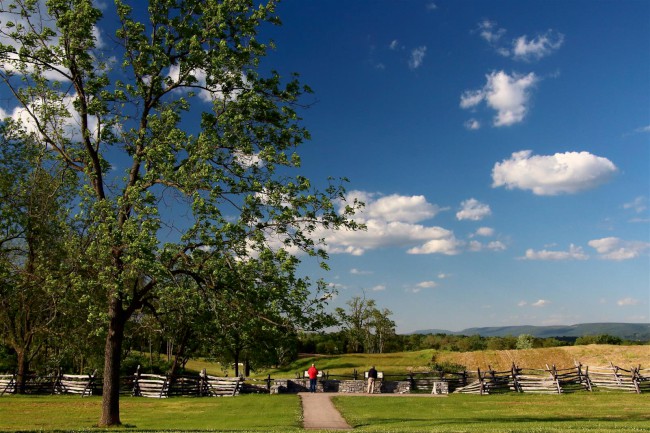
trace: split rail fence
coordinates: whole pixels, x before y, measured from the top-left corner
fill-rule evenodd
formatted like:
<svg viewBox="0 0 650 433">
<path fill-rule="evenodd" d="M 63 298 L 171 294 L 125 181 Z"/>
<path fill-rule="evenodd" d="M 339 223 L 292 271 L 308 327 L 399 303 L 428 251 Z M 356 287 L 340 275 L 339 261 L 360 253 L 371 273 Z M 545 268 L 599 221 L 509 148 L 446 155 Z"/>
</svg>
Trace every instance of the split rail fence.
<svg viewBox="0 0 650 433">
<path fill-rule="evenodd" d="M 424 373 L 410 373 L 406 375 L 384 375 L 380 381 L 381 392 L 441 392 L 469 393 L 485 395 L 512 392 L 544 394 L 559 394 L 582 391 L 592 391 L 601 389 L 640 393 L 650 392 L 650 369 L 643 369 L 639 366 L 626 369 L 613 365 L 602 367 L 589 367 L 576 362 L 574 367 L 561 369 L 547 365 L 545 369 L 525 369 L 513 364 L 510 370 L 497 371 L 489 367 L 485 370 L 455 372 L 435 371 Z M 199 375 L 171 376 L 141 373 L 139 366 L 135 374 L 121 379 L 120 392 L 127 395 L 155 398 L 178 396 L 216 397 L 235 396 L 242 392 L 270 392 L 291 380 L 266 378 L 266 387 L 244 383 L 244 378 L 210 376 L 203 370 Z M 82 397 L 101 394 L 102 381 L 94 373 L 86 375 L 27 376 L 22 392 L 29 394 L 76 394 Z M 355 370 L 351 375 L 331 375 L 325 372 L 321 378 L 321 391 L 358 392 L 355 390 L 342 391 L 331 384 L 355 381 L 363 384 L 364 376 Z M 17 375 L 0 375 L 0 395 L 16 393 L 18 388 Z M 363 392 L 364 386 L 360 385 L 359 389 Z"/>
<path fill-rule="evenodd" d="M 178 396 L 220 397 L 239 395 L 242 388 L 243 378 L 219 377 L 208 375 L 204 370 L 197 376 L 179 376 L 175 377 L 141 373 L 139 366 L 135 374 L 121 379 L 120 394 L 142 397 L 163 398 Z M 83 397 L 101 394 L 102 383 L 96 376 L 96 371 L 89 375 L 75 375 L 63 374 L 56 376 L 39 376 L 31 375 L 26 378 L 24 389 L 25 394 L 77 394 Z M 18 380 L 15 374 L 9 375 L 0 375 L 0 395 L 17 393 Z"/>
<path fill-rule="evenodd" d="M 484 371 L 478 370 L 472 375 L 473 380 L 465 386 L 458 387 L 453 391 L 458 393 L 491 394 L 510 392 L 545 394 L 559 394 L 580 391 L 592 391 L 596 389 L 608 389 L 640 393 L 650 392 L 650 370 L 643 369 L 639 366 L 627 370 L 612 364 L 606 367 L 589 367 L 576 363 L 575 368 L 557 369 L 555 365 L 541 369 L 523 369 L 513 364 L 512 369 L 505 371 L 496 371 L 489 367 Z"/>
</svg>

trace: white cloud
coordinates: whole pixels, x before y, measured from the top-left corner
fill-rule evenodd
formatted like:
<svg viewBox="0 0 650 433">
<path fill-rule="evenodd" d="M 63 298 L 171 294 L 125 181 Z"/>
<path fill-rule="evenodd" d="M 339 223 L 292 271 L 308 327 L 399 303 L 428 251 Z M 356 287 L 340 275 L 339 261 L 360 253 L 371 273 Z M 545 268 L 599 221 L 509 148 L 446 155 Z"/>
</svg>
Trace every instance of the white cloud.
<svg viewBox="0 0 650 433">
<path fill-rule="evenodd" d="M 428 11 L 436 10 L 438 7 L 434 2 L 430 2 L 425 6 Z"/>
<path fill-rule="evenodd" d="M 571 260 L 584 260 L 588 259 L 588 255 L 585 254 L 582 248 L 571 244 L 568 251 L 560 251 L 544 250 L 536 251 L 532 249 L 528 249 L 522 259 L 527 260 L 552 260 L 556 261 Z"/>
<path fill-rule="evenodd" d="M 482 89 L 465 91 L 461 96 L 460 106 L 465 109 L 474 107 L 485 101 L 487 106 L 497 111 L 493 121 L 493 126 L 509 126 L 522 121 L 527 113 L 530 96 L 530 89 L 539 81 L 536 75 L 532 73 L 525 75 L 514 74 L 510 75 L 503 71 L 496 71 L 485 76 L 487 81 Z"/>
<path fill-rule="evenodd" d="M 500 241 L 491 241 L 484 247 L 487 249 L 491 251 L 503 251 L 507 248 L 505 244 Z"/>
<path fill-rule="evenodd" d="M 405 222 L 414 223 L 435 217 L 442 209 L 435 205 L 428 203 L 425 197 L 421 195 L 411 196 L 406 196 L 395 194 L 384 196 L 358 191 L 351 191 L 348 196 L 348 199 L 357 199 L 365 203 L 365 207 L 358 216 L 364 219 L 373 220 L 379 220 L 389 222 Z"/>
<path fill-rule="evenodd" d="M 636 129 L 635 132 L 645 133 L 646 132 L 650 132 L 650 125 L 646 125 L 648 126 L 641 127 Z"/>
<path fill-rule="evenodd" d="M 393 39 L 389 45 L 389 49 L 393 50 L 397 50 L 399 48 L 399 44 L 397 39 L 394 40 Z"/>
<path fill-rule="evenodd" d="M 451 274 L 441 273 L 440 273 L 436 276 L 440 279 L 446 279 L 451 277 Z"/>
<path fill-rule="evenodd" d="M 460 253 L 463 243 L 452 236 L 446 237 L 447 238 L 430 240 L 421 246 L 412 248 L 407 251 L 410 254 L 436 254 L 455 255 Z"/>
<path fill-rule="evenodd" d="M 416 69 L 420 67 L 422 63 L 426 53 L 427 47 L 425 46 L 419 46 L 421 47 L 414 48 L 411 52 L 409 63 L 409 69 Z"/>
<path fill-rule="evenodd" d="M 552 53 L 560 48 L 564 41 L 564 35 L 554 31 L 550 30 L 545 33 L 534 38 L 529 41 L 525 35 L 515 39 L 513 42 L 513 47 L 512 51 L 514 59 L 527 61 L 534 60 L 538 60 Z"/>
<path fill-rule="evenodd" d="M 475 119 L 470 119 L 464 123 L 465 128 L 469 130 L 477 130 L 481 128 L 481 125 L 479 121 Z"/>
<path fill-rule="evenodd" d="M 555 52 L 564 44 L 564 35 L 552 29 L 531 39 L 526 35 L 521 36 L 514 39 L 509 44 L 503 40 L 506 33 L 506 29 L 498 27 L 497 23 L 489 20 L 484 20 L 478 24 L 477 31 L 482 39 L 483 39 L 500 55 L 506 57 L 511 57 L 515 60 L 526 61 L 538 60 Z"/>
<path fill-rule="evenodd" d="M 462 202 L 460 210 L 456 214 L 457 220 L 467 220 L 478 221 L 492 214 L 489 205 L 482 203 L 475 199 L 471 198 Z"/>
<path fill-rule="evenodd" d="M 537 307 L 545 307 L 549 305 L 550 303 L 550 301 L 542 299 L 540 299 L 530 305 Z"/>
<path fill-rule="evenodd" d="M 369 289 L 372 291 L 384 291 L 386 290 L 386 286 L 384 285 L 377 285 Z"/>
<path fill-rule="evenodd" d="M 502 28 L 498 28 L 497 23 L 492 21 L 484 20 L 478 24 L 478 31 L 481 37 L 485 40 L 491 45 L 496 47 L 504 34 L 506 33 L 506 30 Z"/>
<path fill-rule="evenodd" d="M 647 208 L 647 198 L 643 196 L 637 196 L 633 201 L 623 204 L 623 208 L 626 209 L 631 209 L 635 211 L 633 212 L 639 213 L 643 213 Z"/>
<path fill-rule="evenodd" d="M 523 307 L 527 305 L 528 304 L 527 302 L 522 300 L 523 301 L 518 302 L 517 306 L 519 307 Z"/>
<path fill-rule="evenodd" d="M 415 223 L 432 217 L 442 209 L 437 206 L 428 203 L 423 196 L 406 196 L 394 195 L 386 196 L 360 191 L 351 191 L 347 197 L 348 202 L 356 198 L 366 203 L 365 209 L 355 215 L 355 220 L 366 225 L 367 230 L 363 231 L 329 230 L 318 230 L 314 235 L 315 239 L 325 239 L 329 253 L 346 253 L 356 255 L 362 255 L 365 251 L 380 248 L 406 248 L 408 253 L 413 254 L 438 253 L 445 254 L 456 254 L 460 252 L 464 242 L 457 241 L 452 231 L 436 226 L 427 226 Z"/>
<path fill-rule="evenodd" d="M 369 275 L 373 273 L 370 271 L 365 271 L 354 268 L 353 267 L 350 271 L 351 274 L 356 275 Z"/>
<path fill-rule="evenodd" d="M 589 241 L 588 245 L 595 249 L 600 254 L 602 259 L 618 261 L 632 259 L 638 257 L 650 248 L 650 243 L 641 241 L 625 241 L 616 237 L 608 237 Z"/>
<path fill-rule="evenodd" d="M 495 241 L 484 244 L 480 243 L 473 244 L 464 240 L 457 239 L 453 231 L 437 226 L 423 225 L 420 221 L 431 218 L 444 209 L 427 202 L 425 196 L 404 196 L 395 194 L 387 196 L 361 191 L 351 191 L 346 198 L 346 203 L 356 199 L 365 203 L 365 208 L 354 216 L 354 220 L 366 226 L 365 231 L 331 230 L 319 229 L 312 235 L 315 240 L 324 239 L 328 253 L 343 253 L 362 256 L 366 251 L 384 248 L 403 248 L 407 254 L 433 254 L 456 255 L 466 251 L 484 250 L 501 251 L 507 247 L 500 241 Z M 461 218 L 476 220 L 489 214 L 489 206 L 472 199 L 464 202 L 464 207 L 459 213 Z M 493 233 L 490 228 L 478 229 L 483 236 Z"/>
<path fill-rule="evenodd" d="M 481 228 L 477 229 L 476 234 L 478 236 L 490 237 L 494 235 L 494 229 L 489 227 L 479 227 Z"/>
<path fill-rule="evenodd" d="M 474 252 L 478 252 L 486 250 L 498 252 L 496 251 L 503 251 L 507 249 L 506 245 L 500 241 L 494 241 L 484 244 L 475 240 L 471 240 L 468 245 L 468 250 Z"/>
<path fill-rule="evenodd" d="M 495 164 L 492 173 L 493 187 L 504 186 L 508 189 L 516 189 L 530 190 L 537 195 L 546 195 L 571 194 L 593 188 L 607 182 L 618 170 L 614 164 L 606 158 L 593 155 L 587 152 L 568 152 L 545 156 L 533 156 L 529 149 L 511 154 L 511 158 Z"/>
<path fill-rule="evenodd" d="M 641 302 L 637 299 L 635 299 L 630 297 L 626 297 L 617 301 L 617 305 L 622 307 L 627 306 L 634 306 L 639 304 Z"/>
<path fill-rule="evenodd" d="M 438 286 L 438 283 L 437 283 L 433 281 L 423 281 L 413 286 L 415 287 L 407 288 L 406 291 L 412 293 L 418 293 L 424 289 L 434 288 Z"/>
</svg>

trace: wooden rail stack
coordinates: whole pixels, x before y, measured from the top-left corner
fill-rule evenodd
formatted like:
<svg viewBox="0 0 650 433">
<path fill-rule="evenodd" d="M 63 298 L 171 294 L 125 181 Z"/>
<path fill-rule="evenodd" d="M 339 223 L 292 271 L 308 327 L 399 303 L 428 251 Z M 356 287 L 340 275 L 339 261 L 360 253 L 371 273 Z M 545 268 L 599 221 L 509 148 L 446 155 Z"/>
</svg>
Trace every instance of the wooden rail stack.
<svg viewBox="0 0 650 433">
<path fill-rule="evenodd" d="M 496 371 L 491 368 L 491 366 L 488 366 L 488 371 L 482 371 L 477 368 L 477 379 L 465 386 L 457 388 L 454 392 L 460 393 L 481 394 L 481 395 L 507 392 L 516 389 L 516 383 L 513 378 L 513 370 L 503 371 Z"/>
<path fill-rule="evenodd" d="M 239 394 L 243 380 L 238 377 L 230 378 L 232 377 L 219 377 L 207 375 L 206 371 L 204 370 L 200 373 L 201 381 L 201 388 L 200 395 L 211 396 L 216 397 L 235 396 Z"/>
<path fill-rule="evenodd" d="M 588 376 L 592 386 L 608 389 L 612 389 L 638 393 L 650 391 L 650 386 L 649 379 L 647 375 L 647 370 L 641 370 L 640 366 L 631 368 L 630 370 L 623 369 L 610 363 L 610 366 L 602 367 L 592 367 L 588 368 Z"/>
<path fill-rule="evenodd" d="M 155 398 L 164 398 L 168 397 L 169 385 L 169 380 L 166 376 L 151 374 L 144 374 L 140 373 L 140 366 L 138 366 L 134 379 L 132 395 L 135 396 Z"/>
<path fill-rule="evenodd" d="M 16 392 L 16 374 L 9 374 L 7 375 L 0 375 L 0 396 L 6 393 L 12 394 Z"/>
<path fill-rule="evenodd" d="M 54 394 L 78 394 L 82 397 L 93 395 L 93 387 L 96 375 L 96 369 L 92 374 L 86 375 L 80 375 L 60 374 L 54 384 Z"/>
</svg>

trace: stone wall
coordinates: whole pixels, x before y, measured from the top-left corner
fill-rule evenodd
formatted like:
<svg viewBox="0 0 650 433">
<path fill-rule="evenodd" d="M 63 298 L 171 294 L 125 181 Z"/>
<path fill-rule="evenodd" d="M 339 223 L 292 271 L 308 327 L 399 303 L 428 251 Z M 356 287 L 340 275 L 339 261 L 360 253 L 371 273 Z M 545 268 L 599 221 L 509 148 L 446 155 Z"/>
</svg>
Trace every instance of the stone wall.
<svg viewBox="0 0 650 433">
<path fill-rule="evenodd" d="M 318 380 L 317 385 L 317 392 L 359 393 L 366 393 L 368 383 L 364 380 Z M 275 379 L 271 386 L 271 394 L 284 393 L 309 392 L 309 379 Z M 377 380 L 374 389 L 374 393 L 409 393 L 411 389 L 410 381 L 389 381 Z"/>
</svg>

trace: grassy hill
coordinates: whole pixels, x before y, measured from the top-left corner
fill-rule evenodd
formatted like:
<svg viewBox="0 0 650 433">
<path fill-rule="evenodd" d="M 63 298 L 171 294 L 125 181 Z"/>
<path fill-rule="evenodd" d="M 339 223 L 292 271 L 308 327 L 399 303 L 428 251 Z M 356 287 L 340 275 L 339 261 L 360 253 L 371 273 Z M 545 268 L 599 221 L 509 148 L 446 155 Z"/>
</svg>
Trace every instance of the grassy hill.
<svg viewBox="0 0 650 433">
<path fill-rule="evenodd" d="M 607 366 L 610 362 L 626 369 L 640 364 L 644 368 L 650 368 L 650 346 L 585 345 L 521 350 L 515 350 L 464 352 L 443 352 L 432 350 L 383 354 L 308 355 L 303 356 L 285 368 L 254 371 L 253 378 L 265 378 L 269 374 L 274 378 L 290 378 L 305 370 L 314 362 L 319 369 L 334 375 L 351 375 L 354 370 L 363 372 L 373 365 L 387 374 L 405 374 L 411 371 L 427 371 L 435 356 L 435 361 L 441 363 L 445 362 L 463 365 L 469 370 L 485 369 L 489 366 L 497 370 L 508 370 L 513 362 L 523 368 L 545 368 L 546 364 L 562 368 L 572 367 L 575 360 L 586 366 Z M 209 374 L 222 375 L 223 371 L 219 364 L 213 364 L 203 361 L 189 361 L 188 368 L 198 371 L 205 367 Z"/>
</svg>

